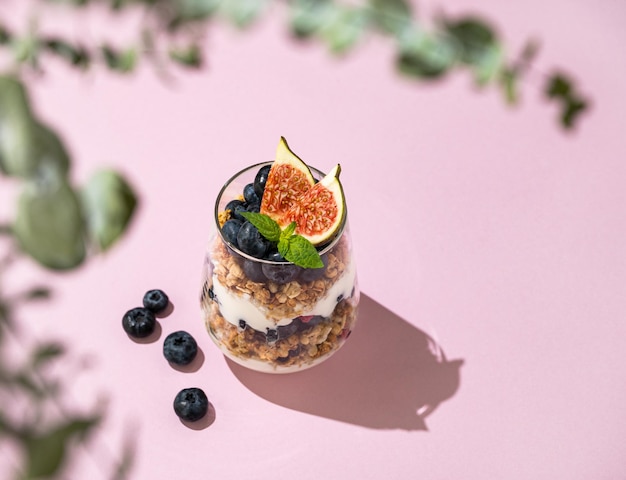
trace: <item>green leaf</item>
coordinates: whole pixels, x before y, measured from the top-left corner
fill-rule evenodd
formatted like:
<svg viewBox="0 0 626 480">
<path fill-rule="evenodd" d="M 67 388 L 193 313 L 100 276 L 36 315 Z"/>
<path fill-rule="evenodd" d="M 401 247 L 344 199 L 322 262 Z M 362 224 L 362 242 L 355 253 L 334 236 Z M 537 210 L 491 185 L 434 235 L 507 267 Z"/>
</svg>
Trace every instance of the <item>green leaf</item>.
<svg viewBox="0 0 626 480">
<path fill-rule="evenodd" d="M 565 98 L 569 96 L 572 90 L 572 85 L 570 79 L 564 75 L 560 73 L 555 73 L 548 79 L 548 83 L 546 89 L 546 95 L 551 99 L 560 97 Z"/>
<path fill-rule="evenodd" d="M 186 48 L 174 47 L 170 48 L 169 55 L 172 60 L 182 65 L 189 67 L 197 68 L 201 67 L 203 62 L 202 57 L 202 50 L 196 43 Z"/>
<path fill-rule="evenodd" d="M 31 175 L 36 168 L 33 158 L 32 147 L 35 137 L 35 120 L 32 115 L 29 99 L 25 87 L 15 76 L 0 76 L 0 163 L 3 172 L 10 176 L 27 177 Z"/>
<path fill-rule="evenodd" d="M 563 126 L 567 129 L 573 128 L 580 115 L 588 108 L 587 102 L 581 99 L 575 98 L 569 98 L 565 104 L 562 111 L 561 118 L 561 122 Z"/>
<path fill-rule="evenodd" d="M 170 2 L 169 7 L 174 9 L 171 19 L 168 24 L 168 28 L 171 30 L 175 30 L 191 22 L 197 22 L 206 20 L 215 12 L 222 0 L 179 0 L 175 2 Z"/>
<path fill-rule="evenodd" d="M 369 0 L 370 15 L 375 24 L 384 32 L 392 34 L 396 36 L 401 35 L 404 30 L 412 23 L 412 11 L 410 3 L 405 0 Z"/>
<path fill-rule="evenodd" d="M 588 101 L 583 98 L 575 89 L 573 82 L 569 77 L 562 73 L 554 73 L 548 78 L 548 82 L 544 92 L 548 98 L 559 103 L 561 108 L 560 119 L 561 124 L 565 129 L 569 129 L 573 128 L 580 115 L 588 109 Z"/>
<path fill-rule="evenodd" d="M 222 12 L 237 26 L 241 28 L 247 27 L 258 18 L 263 10 L 267 5 L 267 0 L 229 0 L 221 3 L 221 8 Z"/>
<path fill-rule="evenodd" d="M 295 221 L 293 221 L 282 231 L 280 235 L 280 239 L 285 239 L 293 235 L 295 231 L 297 225 Z"/>
<path fill-rule="evenodd" d="M 36 70 L 39 70 L 39 55 L 41 46 L 38 38 L 32 30 L 23 36 L 13 38 L 10 44 L 12 48 L 15 61 L 21 64 L 26 64 Z"/>
<path fill-rule="evenodd" d="M 313 245 L 305 238 L 299 235 L 294 235 L 290 237 L 281 239 L 278 244 L 279 253 L 287 260 L 296 265 L 306 268 L 322 268 L 324 265 L 319 254 Z"/>
<path fill-rule="evenodd" d="M 476 59 L 476 62 L 471 66 L 474 73 L 476 83 L 480 86 L 483 86 L 497 78 L 499 72 L 501 71 L 504 59 L 504 50 L 500 44 L 494 43 L 485 49 L 482 56 Z"/>
<path fill-rule="evenodd" d="M 50 52 L 55 54 L 69 63 L 74 66 L 85 68 L 89 66 L 90 58 L 89 54 L 85 48 L 81 46 L 75 46 L 64 40 L 57 38 L 50 38 L 43 41 L 43 46 Z"/>
<path fill-rule="evenodd" d="M 89 179 L 82 192 L 82 199 L 86 217 L 88 235 L 99 251 L 105 251 L 109 248 L 122 236 L 129 224 L 135 211 L 138 202 L 137 197 L 132 188 L 119 173 L 109 170 L 103 170 L 96 173 Z"/>
<path fill-rule="evenodd" d="M 54 342 L 48 342 L 39 345 L 35 348 L 31 355 L 31 365 L 36 369 L 49 362 L 61 356 L 65 353 L 65 348 L 61 344 Z"/>
<path fill-rule="evenodd" d="M 519 88 L 518 84 L 519 80 L 519 76 L 516 69 L 512 68 L 506 68 L 501 71 L 500 78 L 500 84 L 507 102 L 509 105 L 516 104 L 519 100 Z"/>
<path fill-rule="evenodd" d="M 422 79 L 427 80 L 433 80 L 438 79 L 444 76 L 453 64 L 455 59 L 454 52 L 450 45 L 443 39 L 423 35 L 415 38 L 415 44 L 405 44 L 397 57 L 396 62 L 398 68 L 402 73 Z"/>
<path fill-rule="evenodd" d="M 9 43 L 13 37 L 13 36 L 9 29 L 7 29 L 4 25 L 0 25 L 0 45 L 5 45 Z"/>
<path fill-rule="evenodd" d="M 66 181 L 52 181 L 48 183 L 26 183 L 18 201 L 17 215 L 14 226 L 14 231 L 19 244 L 23 251 L 42 265 L 50 269 L 61 270 L 73 268 L 82 263 L 86 254 L 84 239 L 84 229 L 82 212 L 77 195 Z"/>
<path fill-rule="evenodd" d="M 325 40 L 332 52 L 337 53 L 343 53 L 356 44 L 361 38 L 367 26 L 368 18 L 363 10 L 353 8 L 341 7 L 335 7 L 335 14 L 330 22 L 320 29 L 320 36 Z"/>
<path fill-rule="evenodd" d="M 100 416 L 69 419 L 67 422 L 42 433 L 30 435 L 24 439 L 27 469 L 25 473 L 26 478 L 36 478 L 51 477 L 59 473 L 64 463 L 69 448 L 74 440 L 84 440 L 87 436 L 100 421 Z"/>
<path fill-rule="evenodd" d="M 461 48 L 461 60 L 468 64 L 473 64 L 479 61 L 485 53 L 493 44 L 497 43 L 497 38 L 491 26 L 481 19 L 474 17 L 467 17 L 456 21 L 444 20 L 444 27 L 449 35 L 455 38 Z"/>
<path fill-rule="evenodd" d="M 34 287 L 25 292 L 24 297 L 27 300 L 32 300 L 49 299 L 52 293 L 49 287 L 42 286 Z"/>
<path fill-rule="evenodd" d="M 334 14 L 335 7 L 331 1 L 327 0 L 297 0 L 290 3 L 290 21 L 292 31 L 296 37 L 303 38 L 308 38 L 330 22 Z"/>
<path fill-rule="evenodd" d="M 278 242 L 281 237 L 281 229 L 277 222 L 276 222 L 267 215 L 253 212 L 241 212 L 242 216 L 256 227 L 261 235 L 268 240 L 272 242 Z"/>
<path fill-rule="evenodd" d="M 447 33 L 453 37 L 457 43 L 460 50 L 460 61 L 469 66 L 474 72 L 476 83 L 481 86 L 496 78 L 504 60 L 504 51 L 498 40 L 494 29 L 482 19 L 470 16 L 456 21 L 443 20 L 443 27 Z"/>
<path fill-rule="evenodd" d="M 107 65 L 111 70 L 123 73 L 127 73 L 133 70 L 137 61 L 137 53 L 135 49 L 131 48 L 124 50 L 117 50 L 108 45 L 102 45 L 101 50 L 102 54 Z"/>
<path fill-rule="evenodd" d="M 26 89 L 20 81 L 13 77 L 1 76 L 0 81 L 0 169 L 8 175 L 24 178 L 45 177 L 64 177 L 70 169 L 70 160 L 66 149 L 57 133 L 49 127 L 38 122 L 32 114 Z"/>
</svg>

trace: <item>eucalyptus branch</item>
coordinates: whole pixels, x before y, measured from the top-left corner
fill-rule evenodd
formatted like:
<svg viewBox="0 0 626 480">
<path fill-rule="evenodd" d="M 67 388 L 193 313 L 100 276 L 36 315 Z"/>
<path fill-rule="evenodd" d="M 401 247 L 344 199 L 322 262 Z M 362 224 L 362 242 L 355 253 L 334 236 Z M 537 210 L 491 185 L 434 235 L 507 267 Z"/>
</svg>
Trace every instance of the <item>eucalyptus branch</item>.
<svg viewBox="0 0 626 480">
<path fill-rule="evenodd" d="M 97 4 L 120 16 L 130 8 L 142 8 L 144 20 L 136 41 L 124 48 L 114 48 L 110 45 L 85 45 L 58 38 L 39 37 L 31 31 L 18 36 L 0 26 L 0 47 L 6 46 L 20 53 L 15 59 L 25 68 L 40 68 L 40 56 L 47 53 L 58 56 L 74 67 L 84 71 L 94 64 L 105 64 L 112 72 L 125 73 L 133 71 L 142 60 L 150 60 L 162 76 L 167 62 L 190 68 L 200 68 L 204 63 L 203 34 L 214 21 L 231 23 L 243 31 L 269 12 L 272 5 L 278 4 L 287 10 L 289 21 L 287 28 L 295 39 L 321 42 L 334 55 L 345 55 L 358 46 L 369 34 L 390 38 L 396 49 L 393 65 L 399 72 L 416 81 L 433 82 L 456 70 L 468 70 L 479 87 L 492 86 L 500 90 L 507 104 L 519 103 L 521 97 L 519 92 L 538 49 L 537 43 L 530 41 L 519 57 L 510 55 L 491 23 L 478 16 L 452 18 L 440 13 L 434 20 L 434 27 L 427 31 L 419 21 L 408 0 L 364 0 L 360 3 L 331 0 L 46 0 L 39 0 L 43 4 L 66 3 L 78 9 Z M 578 91 L 571 77 L 558 67 L 546 75 L 541 93 L 559 106 L 560 125 L 566 129 L 573 128 L 590 102 Z"/>
</svg>

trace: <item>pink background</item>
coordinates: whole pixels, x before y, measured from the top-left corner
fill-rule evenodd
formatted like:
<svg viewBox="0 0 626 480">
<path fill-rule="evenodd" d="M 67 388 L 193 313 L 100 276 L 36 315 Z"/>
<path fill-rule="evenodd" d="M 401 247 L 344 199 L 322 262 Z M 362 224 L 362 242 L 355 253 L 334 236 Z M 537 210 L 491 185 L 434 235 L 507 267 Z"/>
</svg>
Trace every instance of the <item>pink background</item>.
<svg viewBox="0 0 626 480">
<path fill-rule="evenodd" d="M 67 399 L 79 411 L 106 397 L 109 415 L 89 450 L 76 457 L 71 478 L 102 478 L 130 435 L 137 447 L 133 478 L 298 479 L 330 478 L 525 479 L 609 480 L 626 478 L 626 99 L 625 3 L 618 0 L 566 0 L 513 2 L 448 0 L 420 3 L 420 16 L 429 19 L 440 6 L 450 13 L 482 11 L 500 28 L 511 51 L 518 51 L 529 36 L 539 37 L 543 44 L 533 77 L 525 83 L 523 105 L 509 110 L 495 91 L 475 92 L 468 75 L 461 72 L 436 85 L 419 85 L 397 75 L 391 67 L 393 48 L 380 38 L 370 38 L 347 59 L 334 59 L 318 44 L 293 44 L 286 35 L 281 7 L 244 35 L 225 25 L 214 28 L 207 38 L 208 65 L 204 72 L 178 76 L 174 85 L 164 84 L 148 67 L 127 78 L 98 70 L 82 78 L 53 63 L 46 77 L 31 83 L 37 112 L 61 131 L 76 159 L 74 178 L 80 183 L 102 165 L 122 169 L 141 194 L 141 206 L 130 233 L 113 251 L 71 274 L 45 274 L 30 264 L 19 265 L 7 280 L 12 290 L 42 279 L 55 287 L 55 300 L 23 311 L 24 327 L 35 336 L 60 338 L 70 346 L 72 360 L 90 365 L 78 374 L 71 363 L 60 369 L 75 379 Z M 280 377 L 249 373 L 225 361 L 204 332 L 198 301 L 204 247 L 211 230 L 213 200 L 226 178 L 246 165 L 271 159 L 281 134 L 304 160 L 324 170 L 341 161 L 363 300 L 359 323 L 349 343 L 326 364 L 304 373 Z M 538 78 L 558 65 L 574 73 L 583 92 L 592 96 L 594 106 L 574 134 L 556 128 L 556 108 L 541 101 Z M 121 331 L 121 316 L 151 288 L 165 289 L 175 305 L 172 315 L 161 320 L 161 339 L 151 344 L 135 344 Z M 194 334 L 203 352 L 202 364 L 187 372 L 173 370 L 161 356 L 162 338 L 178 328 Z M 172 401 L 179 389 L 190 386 L 203 387 L 213 405 L 210 420 L 191 430 L 173 414 Z M 436 365 L 427 351 L 434 338 L 449 361 Z M 89 28 L 84 23 L 70 25 L 77 33 Z"/>
</svg>

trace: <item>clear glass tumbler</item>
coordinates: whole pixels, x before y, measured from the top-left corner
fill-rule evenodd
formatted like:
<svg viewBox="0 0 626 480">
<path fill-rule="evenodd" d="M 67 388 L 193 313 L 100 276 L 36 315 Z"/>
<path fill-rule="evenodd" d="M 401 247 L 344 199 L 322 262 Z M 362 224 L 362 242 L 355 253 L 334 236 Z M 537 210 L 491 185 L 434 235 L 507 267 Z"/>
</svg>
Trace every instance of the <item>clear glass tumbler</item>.
<svg viewBox="0 0 626 480">
<path fill-rule="evenodd" d="M 317 248 L 325 267 L 316 269 L 306 269 L 285 261 L 277 262 L 253 257 L 239 250 L 222 235 L 221 226 L 226 205 L 233 199 L 240 199 L 245 186 L 253 182 L 258 170 L 271 162 L 251 166 L 234 175 L 220 191 L 215 204 L 215 222 L 214 231 L 209 241 L 203 272 L 201 304 L 206 326 L 210 336 L 226 357 L 241 365 L 257 371 L 273 373 L 287 373 L 302 370 L 321 363 L 339 349 L 350 335 L 356 320 L 359 291 L 347 219 L 347 214 L 337 234 L 327 245 Z M 313 168 L 309 168 L 317 181 L 325 175 Z"/>
</svg>

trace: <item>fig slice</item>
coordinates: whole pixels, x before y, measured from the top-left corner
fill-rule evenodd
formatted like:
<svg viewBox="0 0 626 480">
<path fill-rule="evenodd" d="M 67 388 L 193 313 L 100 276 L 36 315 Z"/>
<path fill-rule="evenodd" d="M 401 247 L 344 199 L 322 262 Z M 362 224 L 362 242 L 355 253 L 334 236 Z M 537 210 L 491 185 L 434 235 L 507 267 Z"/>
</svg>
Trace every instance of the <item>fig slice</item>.
<svg viewBox="0 0 626 480">
<path fill-rule="evenodd" d="M 286 214 L 306 192 L 310 190 L 315 183 L 313 176 L 307 165 L 290 149 L 285 138 L 281 137 L 276 151 L 276 155 L 267 178 L 259 212 L 273 218 L 282 228 L 289 224 L 284 218 Z"/>
<path fill-rule="evenodd" d="M 341 168 L 338 163 L 323 179 L 314 185 L 298 199 L 284 217 L 284 224 L 296 222 L 295 232 L 309 240 L 314 245 L 321 245 L 336 235 L 342 225 L 345 213 L 345 201 L 343 189 L 339 179 Z"/>
</svg>

